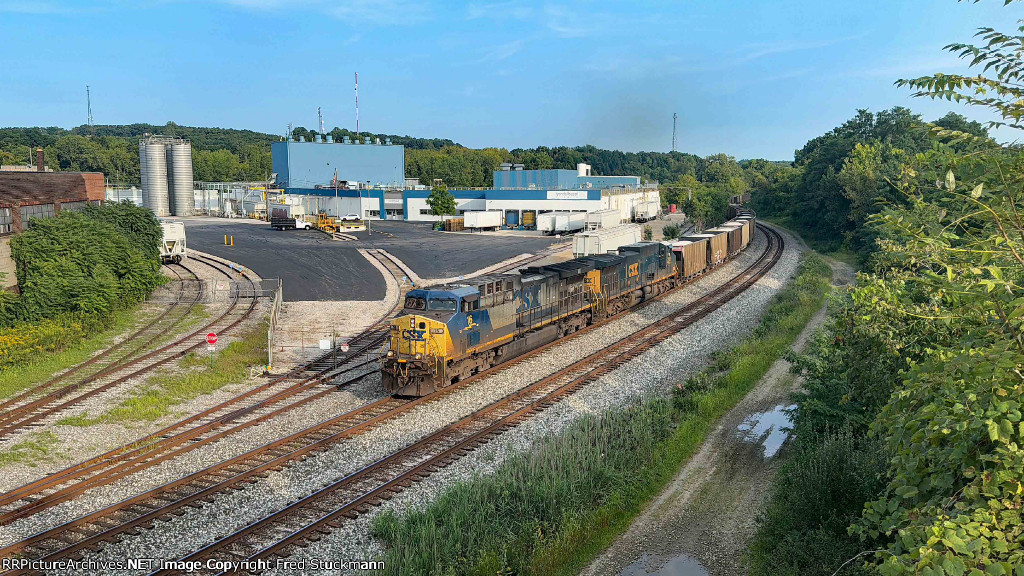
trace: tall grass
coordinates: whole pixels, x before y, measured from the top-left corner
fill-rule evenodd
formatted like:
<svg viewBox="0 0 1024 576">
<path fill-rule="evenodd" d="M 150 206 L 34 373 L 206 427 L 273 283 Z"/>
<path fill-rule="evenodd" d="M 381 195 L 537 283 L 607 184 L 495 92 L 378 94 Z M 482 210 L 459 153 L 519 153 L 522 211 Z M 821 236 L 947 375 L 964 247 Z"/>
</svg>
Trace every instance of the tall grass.
<svg viewBox="0 0 1024 576">
<path fill-rule="evenodd" d="M 832 271 L 820 257 L 811 254 L 802 261 L 798 277 L 779 294 L 752 335 L 733 350 L 718 357 L 715 367 L 677 386 L 669 397 L 645 400 L 605 414 L 580 418 L 558 435 L 541 440 L 530 451 L 510 457 L 492 475 L 480 475 L 456 485 L 427 506 L 401 514 L 384 513 L 375 521 L 374 534 L 386 544 L 385 563 L 391 574 L 568 574 L 577 572 L 620 533 L 673 476 L 701 444 L 721 416 L 743 398 L 788 347 L 823 303 L 828 289 Z"/>
</svg>

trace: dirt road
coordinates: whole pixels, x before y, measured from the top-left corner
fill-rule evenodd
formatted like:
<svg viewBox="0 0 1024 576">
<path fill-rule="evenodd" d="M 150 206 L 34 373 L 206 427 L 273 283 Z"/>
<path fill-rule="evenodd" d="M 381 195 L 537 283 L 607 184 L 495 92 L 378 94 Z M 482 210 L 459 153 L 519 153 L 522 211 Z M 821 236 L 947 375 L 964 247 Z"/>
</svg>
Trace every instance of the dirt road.
<svg viewBox="0 0 1024 576">
<path fill-rule="evenodd" d="M 780 358 L 772 366 L 755 388 L 735 407 L 724 416 L 697 453 L 666 488 L 621 537 L 581 573 L 586 576 L 643 576 L 653 574 L 664 576 L 731 576 L 743 573 L 742 556 L 754 531 L 756 514 L 768 496 L 779 463 L 775 457 L 787 439 L 789 397 L 799 384 L 798 378 L 790 372 L 790 363 Z M 827 318 L 825 307 L 818 311 L 795 341 L 793 348 L 802 352 L 809 337 Z M 853 272 L 843 263 L 833 263 L 834 282 L 841 285 L 853 281 Z"/>
</svg>

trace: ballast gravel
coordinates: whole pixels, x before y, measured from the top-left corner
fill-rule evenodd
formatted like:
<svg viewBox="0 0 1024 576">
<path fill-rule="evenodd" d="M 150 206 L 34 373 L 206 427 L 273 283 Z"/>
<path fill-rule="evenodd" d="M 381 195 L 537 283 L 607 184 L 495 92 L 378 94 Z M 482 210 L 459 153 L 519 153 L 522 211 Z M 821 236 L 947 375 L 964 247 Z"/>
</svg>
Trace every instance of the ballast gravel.
<svg viewBox="0 0 1024 576">
<path fill-rule="evenodd" d="M 750 249 L 715 273 L 640 310 L 562 343 L 531 359 L 501 371 L 439 401 L 427 403 L 402 416 L 234 492 L 225 493 L 198 509 L 187 508 L 185 514 L 83 556 L 86 560 L 105 561 L 128 557 L 175 559 L 251 523 L 384 456 L 544 376 L 550 374 L 662 318 L 716 288 L 755 259 L 764 247 L 764 237 L 758 234 Z M 291 557 L 296 560 L 370 560 L 381 551 L 368 534 L 372 520 L 381 510 L 405 510 L 426 504 L 453 483 L 493 471 L 508 455 L 528 450 L 534 440 L 555 434 L 581 415 L 603 411 L 644 397 L 660 394 L 706 366 L 710 353 L 733 344 L 756 325 L 763 310 L 796 269 L 801 249 L 786 233 L 787 248 L 777 265 L 756 284 L 718 310 L 616 370 L 450 466 L 395 496 L 392 500 L 336 530 Z M 192 465 L 211 464 L 234 452 L 231 445 L 244 444 L 251 448 L 272 437 L 280 424 L 276 419 L 246 434 L 196 451 L 186 458 Z M 93 509 L 98 504 L 85 505 L 91 494 L 53 510 L 44 522 L 37 516 L 4 528 L 16 528 L 20 537 Z M 117 491 L 122 497 L 149 485 L 180 477 L 182 470 L 193 467 L 174 460 L 163 473 L 154 468 L 124 482 L 140 484 Z M 291 414 L 311 425 L 344 408 L 324 401 L 323 406 L 308 406 Z M 271 570 L 271 574 L 310 573 L 308 564 L 305 571 Z M 111 575 L 137 572 L 110 570 Z M 89 571 L 71 571 L 62 574 L 85 574 Z M 3 541 L 11 540 L 5 530 Z M 257 432 L 266 427 L 266 435 Z"/>
</svg>

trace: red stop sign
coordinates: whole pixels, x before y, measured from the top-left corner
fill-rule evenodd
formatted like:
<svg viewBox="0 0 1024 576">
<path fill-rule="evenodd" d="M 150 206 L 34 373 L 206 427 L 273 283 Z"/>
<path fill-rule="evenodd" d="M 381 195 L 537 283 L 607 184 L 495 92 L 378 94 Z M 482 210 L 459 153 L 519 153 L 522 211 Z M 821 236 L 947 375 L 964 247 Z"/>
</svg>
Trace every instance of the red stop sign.
<svg viewBox="0 0 1024 576">
<path fill-rule="evenodd" d="M 206 340 L 209 345 L 213 345 L 216 344 L 218 338 L 217 337 L 216 333 L 211 332 L 207 334 L 206 339 Z"/>
</svg>

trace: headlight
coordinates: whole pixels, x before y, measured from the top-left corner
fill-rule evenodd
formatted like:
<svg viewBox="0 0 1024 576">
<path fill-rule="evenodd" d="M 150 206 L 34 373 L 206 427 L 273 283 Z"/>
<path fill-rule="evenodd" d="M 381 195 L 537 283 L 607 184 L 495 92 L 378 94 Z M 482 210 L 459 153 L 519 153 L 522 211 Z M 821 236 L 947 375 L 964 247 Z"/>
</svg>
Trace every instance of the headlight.
<svg viewBox="0 0 1024 576">
<path fill-rule="evenodd" d="M 386 354 L 387 358 L 388 356 L 389 358 L 394 356 L 394 351 L 392 350 L 388 350 Z"/>
<path fill-rule="evenodd" d="M 422 355 L 421 353 L 417 353 L 415 356 L 415 359 L 418 360 L 422 359 Z"/>
</svg>

